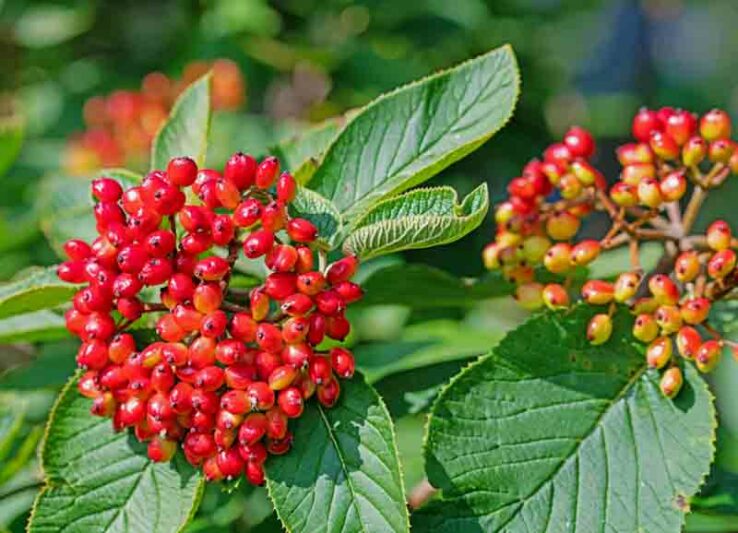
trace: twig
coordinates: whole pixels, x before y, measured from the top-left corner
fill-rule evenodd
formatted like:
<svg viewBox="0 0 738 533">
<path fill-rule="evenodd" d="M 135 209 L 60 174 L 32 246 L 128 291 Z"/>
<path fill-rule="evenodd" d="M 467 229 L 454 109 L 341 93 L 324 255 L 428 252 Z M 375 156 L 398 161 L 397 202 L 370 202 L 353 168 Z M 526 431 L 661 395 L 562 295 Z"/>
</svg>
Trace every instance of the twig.
<svg viewBox="0 0 738 533">
<path fill-rule="evenodd" d="M 237 312 L 249 312 L 249 308 L 227 301 L 222 301 L 221 308 L 228 311 Z"/>
<path fill-rule="evenodd" d="M 629 254 L 631 266 L 631 270 L 638 272 L 642 271 L 640 260 L 639 249 L 639 241 L 635 238 L 631 237 L 629 243 Z"/>
<path fill-rule="evenodd" d="M 707 192 L 700 186 L 695 186 L 693 193 L 684 212 L 680 238 L 688 234 L 696 220 L 699 210 L 707 196 Z"/>
</svg>

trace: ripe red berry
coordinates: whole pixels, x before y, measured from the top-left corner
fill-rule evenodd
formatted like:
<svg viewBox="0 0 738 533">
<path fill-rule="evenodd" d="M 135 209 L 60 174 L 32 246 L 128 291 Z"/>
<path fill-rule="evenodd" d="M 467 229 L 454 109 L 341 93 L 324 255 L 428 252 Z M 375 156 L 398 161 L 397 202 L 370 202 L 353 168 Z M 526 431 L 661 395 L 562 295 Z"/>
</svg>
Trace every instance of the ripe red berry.
<svg viewBox="0 0 738 533">
<path fill-rule="evenodd" d="M 93 196 L 101 202 L 115 202 L 121 198 L 123 191 L 121 185 L 113 179 L 109 178 L 99 178 L 92 181 L 91 187 Z"/>
<path fill-rule="evenodd" d="M 290 238 L 295 242 L 308 243 L 312 242 L 318 237 L 318 231 L 316 226 L 311 222 L 305 219 L 299 218 L 292 218 L 287 224 L 287 232 Z"/>
<path fill-rule="evenodd" d="M 590 132 L 583 128 L 575 126 L 568 130 L 563 139 L 564 143 L 573 157 L 589 158 L 593 155 L 595 148 L 595 142 Z"/>
<path fill-rule="evenodd" d="M 632 123 L 632 135 L 638 140 L 642 142 L 649 142 L 651 131 L 660 131 L 662 128 L 661 122 L 656 112 L 645 108 L 642 108 L 635 116 Z"/>
<path fill-rule="evenodd" d="M 205 281 L 216 281 L 220 280 L 230 272 L 230 265 L 224 258 L 217 256 L 211 256 L 200 260 L 196 264 L 193 272 L 195 276 Z"/>
<path fill-rule="evenodd" d="M 170 160 L 167 166 L 167 175 L 170 182 L 179 187 L 189 186 L 194 183 L 198 172 L 197 164 L 190 157 L 178 157 Z"/>
<path fill-rule="evenodd" d="M 244 254 L 251 259 L 255 259 L 269 253 L 274 245 L 274 233 L 266 230 L 257 230 L 250 234 L 245 240 L 243 246 Z"/>
<path fill-rule="evenodd" d="M 287 172 L 283 172 L 278 178 L 276 187 L 277 197 L 278 200 L 284 203 L 288 203 L 293 201 L 296 195 L 297 189 L 297 184 L 293 176 Z"/>
<path fill-rule="evenodd" d="M 267 157 L 257 166 L 255 177 L 255 182 L 256 186 L 262 189 L 267 189 L 272 185 L 280 169 L 279 161 L 274 157 Z"/>
<path fill-rule="evenodd" d="M 331 365 L 334 371 L 339 377 L 347 379 L 351 378 L 353 376 L 355 369 L 355 363 L 353 354 L 348 350 L 339 347 L 335 347 L 330 350 Z"/>
<path fill-rule="evenodd" d="M 232 155 L 227 161 L 223 172 L 224 178 L 235 184 L 239 190 L 244 190 L 254 184 L 257 167 L 257 162 L 252 156 L 238 152 Z"/>
<path fill-rule="evenodd" d="M 277 401 L 280 408 L 288 418 L 297 418 L 302 414 L 304 407 L 303 399 L 301 391 L 296 387 L 290 387 L 280 391 Z"/>
</svg>

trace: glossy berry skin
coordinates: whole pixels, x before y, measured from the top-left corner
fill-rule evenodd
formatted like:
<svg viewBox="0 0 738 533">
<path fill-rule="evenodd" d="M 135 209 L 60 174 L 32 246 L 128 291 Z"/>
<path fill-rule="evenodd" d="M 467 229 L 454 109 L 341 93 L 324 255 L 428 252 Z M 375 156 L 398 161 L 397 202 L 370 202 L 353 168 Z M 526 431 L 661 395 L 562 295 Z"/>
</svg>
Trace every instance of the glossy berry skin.
<svg viewBox="0 0 738 533">
<path fill-rule="evenodd" d="M 548 284 L 543 289 L 542 296 L 544 304 L 550 309 L 556 310 L 557 309 L 566 309 L 570 304 L 570 299 L 566 290 L 562 285 L 556 284 Z"/>
<path fill-rule="evenodd" d="M 301 391 L 296 387 L 289 387 L 280 392 L 277 398 L 277 403 L 284 414 L 289 418 L 296 418 L 302 415 L 304 407 L 303 399 Z"/>
<path fill-rule="evenodd" d="M 674 398 L 678 394 L 682 387 L 683 383 L 683 375 L 681 369 L 674 365 L 665 371 L 660 381 L 659 387 L 663 394 L 668 398 Z"/>
<path fill-rule="evenodd" d="M 658 337 L 649 344 L 646 352 L 647 362 L 649 367 L 659 369 L 664 367 L 669 361 L 672 355 L 672 340 L 668 337 Z"/>
<path fill-rule="evenodd" d="M 693 327 L 689 326 L 685 326 L 680 328 L 675 338 L 675 340 L 679 354 L 686 359 L 693 359 L 702 344 L 702 339 L 698 331 Z"/>
<path fill-rule="evenodd" d="M 198 171 L 197 164 L 190 157 L 178 157 L 171 160 L 170 161 L 167 166 L 167 175 L 171 183 L 179 187 L 184 187 L 192 185 L 195 181 Z"/>
<path fill-rule="evenodd" d="M 586 333 L 588 341 L 593 345 L 601 345 L 608 341 L 612 333 L 612 321 L 609 315 L 605 314 L 596 314 L 590 321 L 587 327 L 587 331 Z"/>
<path fill-rule="evenodd" d="M 614 297 L 614 287 L 611 283 L 599 280 L 591 280 L 586 282 L 582 289 L 582 296 L 584 300 L 593 305 L 603 305 L 611 302 Z"/>
<path fill-rule="evenodd" d="M 257 162 L 252 156 L 238 152 L 230 157 L 226 163 L 223 173 L 224 178 L 234 184 L 238 189 L 242 191 L 254 184 L 257 168 Z"/>
<path fill-rule="evenodd" d="M 659 332 L 659 327 L 653 316 L 649 314 L 640 314 L 635 320 L 633 328 L 633 333 L 634 337 L 642 342 L 651 342 L 656 338 Z"/>
<path fill-rule="evenodd" d="M 594 154 L 595 148 L 595 141 L 591 134 L 586 129 L 575 126 L 568 130 L 564 136 L 563 141 L 570 153 L 574 157 L 589 158 Z"/>
<path fill-rule="evenodd" d="M 716 340 L 708 340 L 703 343 L 696 352 L 694 359 L 696 365 L 700 371 L 705 373 L 710 372 L 714 369 L 722 355 L 722 344 Z"/>
<path fill-rule="evenodd" d="M 296 242 L 307 243 L 313 242 L 317 238 L 318 232 L 316 226 L 306 219 L 294 218 L 287 223 L 287 232 L 291 239 Z"/>
</svg>

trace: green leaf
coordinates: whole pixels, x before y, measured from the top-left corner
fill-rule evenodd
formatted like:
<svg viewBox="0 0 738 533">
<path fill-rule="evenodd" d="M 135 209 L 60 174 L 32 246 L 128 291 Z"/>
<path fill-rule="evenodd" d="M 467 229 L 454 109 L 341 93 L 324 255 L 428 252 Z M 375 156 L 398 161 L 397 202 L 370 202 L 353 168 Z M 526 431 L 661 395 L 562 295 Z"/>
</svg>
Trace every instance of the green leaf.
<svg viewBox="0 0 738 533">
<path fill-rule="evenodd" d="M 77 286 L 58 280 L 55 267 L 48 268 L 36 268 L 30 269 L 21 277 L 10 282 L 0 285 L 0 318 L 8 317 L 54 307 L 69 300 L 77 290 Z"/>
<path fill-rule="evenodd" d="M 210 108 L 211 74 L 209 73 L 190 85 L 179 97 L 171 110 L 169 118 L 161 128 L 154 140 L 152 147 L 151 169 L 166 169 L 169 160 L 175 157 L 188 156 L 194 159 L 200 166 L 204 164 L 206 155 L 211 113 Z"/>
<path fill-rule="evenodd" d="M 541 314 L 508 335 L 491 354 L 461 372 L 438 399 L 431 413 L 426 450 L 427 475 L 433 485 L 442 489 L 444 499 L 431 502 L 415 516 L 414 532 L 541 532 L 566 531 L 580 533 L 605 530 L 621 532 L 677 533 L 681 528 L 689 503 L 707 473 L 714 453 L 715 413 L 710 392 L 691 364 L 685 366 L 685 387 L 675 400 L 666 399 L 658 388 L 659 372 L 646 368 L 642 346 L 631 336 L 632 317 L 623 310 L 615 316 L 612 340 L 593 348 L 583 335 L 593 310 L 582 306 L 566 314 Z"/>
<path fill-rule="evenodd" d="M 65 241 L 76 238 L 91 242 L 98 236 L 93 211 L 94 204 L 90 191 L 90 184 L 92 180 L 101 177 L 109 177 L 119 181 L 124 188 L 131 188 L 140 182 L 142 178 L 139 174 L 123 169 L 102 169 L 90 178 L 74 178 L 66 176 L 50 176 L 42 181 L 36 206 L 40 214 L 40 225 L 50 244 L 60 257 L 64 257 L 62 247 Z"/>
<path fill-rule="evenodd" d="M 489 198 L 486 184 L 482 184 L 473 191 L 459 205 L 456 192 L 450 187 L 419 189 L 380 202 L 354 224 L 343 246 L 346 252 L 358 255 L 364 259 L 403 250 L 424 248 L 451 243 L 461 238 L 479 226 L 487 212 L 489 205 Z"/>
<path fill-rule="evenodd" d="M 304 131 L 280 143 L 276 148 L 279 152 L 281 161 L 285 168 L 292 173 L 298 183 L 304 184 L 308 182 L 318 167 L 325 152 L 337 135 L 345 127 L 346 117 L 341 117 L 327 120 Z"/>
<path fill-rule="evenodd" d="M 318 228 L 319 240 L 323 245 L 329 249 L 333 248 L 337 237 L 342 227 L 342 218 L 336 207 L 328 200 L 312 190 L 299 186 L 295 199 L 290 205 L 290 211 L 293 216 L 300 217 L 310 220 Z"/>
<path fill-rule="evenodd" d="M 61 531 L 85 533 L 92 531 L 121 532 L 152 532 L 163 533 L 180 531 L 189 520 L 198 504 L 204 479 L 178 454 L 171 463 L 155 463 L 147 459 L 145 446 L 127 432 L 114 433 L 110 419 L 95 417 L 89 413 L 91 401 L 78 394 L 73 378 L 62 392 L 51 414 L 41 452 L 41 459 L 47 483 L 36 500 L 28 528 L 29 533 L 56 532 Z"/>
<path fill-rule="evenodd" d="M 365 291 L 365 296 L 360 303 L 367 305 L 379 305 L 390 304 L 405 305 L 418 309 L 446 307 L 469 307 L 481 300 L 512 294 L 514 285 L 503 279 L 499 272 L 494 272 L 481 279 L 461 279 L 442 270 L 422 264 L 401 264 L 387 266 L 373 273 L 362 285 Z M 432 298 L 428 294 L 428 289 L 432 287 Z"/>
<path fill-rule="evenodd" d="M 511 116 L 518 95 L 519 75 L 512 48 L 505 46 L 382 96 L 361 110 L 349 123 L 328 150 L 323 161 L 310 182 L 310 187 L 334 202 L 348 220 L 362 214 L 378 201 L 422 183 L 451 164 L 475 150 L 506 124 Z"/>
<path fill-rule="evenodd" d="M 55 340 L 66 337 L 70 334 L 66 330 L 64 318 L 60 315 L 48 310 L 42 310 L 40 311 L 18 315 L 0 320 L 0 343 L 25 342 L 37 342 Z"/>
<path fill-rule="evenodd" d="M 316 402 L 309 403 L 302 417 L 293 421 L 294 443 L 290 453 L 267 460 L 267 487 L 278 515 L 288 530 L 295 533 L 330 532 L 407 532 L 409 527 L 397 449 L 391 420 L 386 408 L 374 390 L 364 382 L 360 375 L 351 380 L 341 382 L 342 390 L 338 405 L 326 410 Z"/>
</svg>

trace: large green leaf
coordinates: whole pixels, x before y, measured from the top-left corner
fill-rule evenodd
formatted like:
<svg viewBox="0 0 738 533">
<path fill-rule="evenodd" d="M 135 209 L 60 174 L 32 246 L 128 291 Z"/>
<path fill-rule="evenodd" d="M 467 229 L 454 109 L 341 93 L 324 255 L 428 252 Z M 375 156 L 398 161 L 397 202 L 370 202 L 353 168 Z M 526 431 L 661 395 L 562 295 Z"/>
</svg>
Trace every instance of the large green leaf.
<svg viewBox="0 0 738 533">
<path fill-rule="evenodd" d="M 77 238 L 90 242 L 98 236 L 93 211 L 94 204 L 90 191 L 90 184 L 93 179 L 100 177 L 109 177 L 119 181 L 125 189 L 134 186 L 143 179 L 139 174 L 123 169 L 104 169 L 87 179 L 64 176 L 49 176 L 42 181 L 36 206 L 40 215 L 40 225 L 50 244 L 59 255 L 63 258 L 62 247 L 64 242 L 70 239 Z"/>
<path fill-rule="evenodd" d="M 715 414 L 708 388 L 691 365 L 686 365 L 685 387 L 674 401 L 665 398 L 658 388 L 659 372 L 646 369 L 642 347 L 631 336 L 632 318 L 625 312 L 617 313 L 611 341 L 594 348 L 585 340 L 585 327 L 593 312 L 587 308 L 578 308 L 567 314 L 542 314 L 508 335 L 490 355 L 464 370 L 439 397 L 432 411 L 426 450 L 427 473 L 432 484 L 443 489 L 443 500 L 433 501 L 416 515 L 415 532 L 557 532 L 678 533 L 691 499 L 707 474 L 714 452 Z"/>
<path fill-rule="evenodd" d="M 461 279 L 442 270 L 422 264 L 401 264 L 384 267 L 371 274 L 362 285 L 366 293 L 362 303 L 367 305 L 390 304 L 406 305 L 414 308 L 467 307 L 476 304 L 479 300 L 498 297 L 511 294 L 515 286 L 505 280 L 498 271 L 480 279 Z"/>
<path fill-rule="evenodd" d="M 178 454 L 171 463 L 154 463 L 147 459 L 145 445 L 137 442 L 133 436 L 126 432 L 114 433 L 110 419 L 93 417 L 89 412 L 91 402 L 78 394 L 74 378 L 63 391 L 52 411 L 41 453 L 41 458 L 47 484 L 37 498 L 28 528 L 29 533 L 54 532 L 60 531 L 86 533 L 93 531 L 118 532 L 150 532 L 163 533 L 180 531 L 191 517 L 199 501 L 204 479 Z"/>
<path fill-rule="evenodd" d="M 55 307 L 71 298 L 77 290 L 77 286 L 60 281 L 57 276 L 55 267 L 47 268 L 33 268 L 20 277 L 10 282 L 0 285 L 0 319 L 12 316 Z"/>
<path fill-rule="evenodd" d="M 393 533 L 407 532 L 409 527 L 402 480 L 392 423 L 386 408 L 374 390 L 364 382 L 360 375 L 351 380 L 342 382 L 342 394 L 335 408 L 325 409 L 316 402 L 311 402 L 302 417 L 294 421 L 294 446 L 288 454 L 267 460 L 267 486 L 276 510 L 286 529 L 294 533 L 333 532 Z"/>
<path fill-rule="evenodd" d="M 211 74 L 209 73 L 190 85 L 179 97 L 171 110 L 169 118 L 160 129 L 152 145 L 151 164 L 151 169 L 165 169 L 170 159 L 181 156 L 188 156 L 192 158 L 200 165 L 204 164 L 206 155 L 211 113 L 210 106 Z"/>
<path fill-rule="evenodd" d="M 419 184 L 479 147 L 504 125 L 511 116 L 518 94 L 519 75 L 512 48 L 505 46 L 387 94 L 364 108 L 352 119 L 328 150 L 322 163 L 309 183 L 310 187 L 334 202 L 350 219 L 364 212 L 379 200 Z"/>
<path fill-rule="evenodd" d="M 425 248 L 454 242 L 475 229 L 483 220 L 489 206 L 489 198 L 486 184 L 482 184 L 473 191 L 459 204 L 456 192 L 450 187 L 419 189 L 383 201 L 377 204 L 354 224 L 343 246 L 346 252 L 355 254 L 365 259 L 380 255 L 411 249 Z"/>
<path fill-rule="evenodd" d="M 312 190 L 299 186 L 295 199 L 290 205 L 290 211 L 293 216 L 301 217 L 309 220 L 318 227 L 319 242 L 328 249 L 332 249 L 342 227 L 342 218 L 336 207 L 328 200 Z"/>
</svg>

